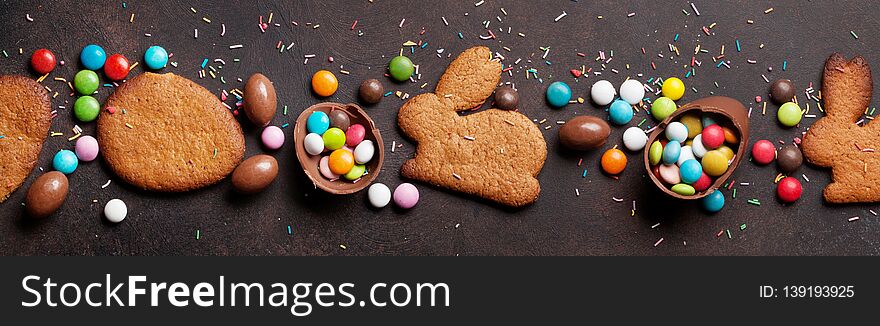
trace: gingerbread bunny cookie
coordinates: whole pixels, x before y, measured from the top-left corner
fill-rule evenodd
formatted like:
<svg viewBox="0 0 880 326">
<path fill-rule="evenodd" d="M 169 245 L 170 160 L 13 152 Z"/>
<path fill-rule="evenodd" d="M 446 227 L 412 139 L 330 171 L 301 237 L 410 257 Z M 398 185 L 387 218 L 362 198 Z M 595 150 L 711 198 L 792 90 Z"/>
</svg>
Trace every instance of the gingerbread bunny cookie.
<svg viewBox="0 0 880 326">
<path fill-rule="evenodd" d="M 811 126 L 804 138 L 802 145 L 803 153 L 810 162 L 819 166 L 832 168 L 832 182 L 824 189 L 824 199 L 831 203 L 880 202 L 880 187 L 878 183 L 880 172 L 880 153 L 872 149 L 880 149 L 880 124 L 871 123 L 863 127 L 855 124 L 869 104 L 872 94 L 872 79 L 870 69 L 864 58 L 857 56 L 848 62 L 841 54 L 835 53 L 827 59 L 824 70 L 822 91 L 826 115 Z"/>
<path fill-rule="evenodd" d="M 401 169 L 403 176 L 457 191 L 477 196 L 503 204 L 517 207 L 534 203 L 540 192 L 540 184 L 536 178 L 543 166 L 546 156 L 546 143 L 540 130 L 525 116 L 519 112 L 490 109 L 461 117 L 457 112 L 478 108 L 490 96 L 499 82 L 502 66 L 486 47 L 475 47 L 466 50 L 453 61 L 442 76 L 434 92 L 415 96 L 403 105 L 398 114 L 398 123 L 403 132 L 418 143 L 415 157 L 405 162 Z"/>
</svg>

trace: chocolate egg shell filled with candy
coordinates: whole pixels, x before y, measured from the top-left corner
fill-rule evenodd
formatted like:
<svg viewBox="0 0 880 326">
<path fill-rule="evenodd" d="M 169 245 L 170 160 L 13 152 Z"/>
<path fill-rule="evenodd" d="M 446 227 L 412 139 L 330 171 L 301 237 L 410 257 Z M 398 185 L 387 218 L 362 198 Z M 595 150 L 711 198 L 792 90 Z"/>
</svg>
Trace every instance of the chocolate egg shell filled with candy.
<svg viewBox="0 0 880 326">
<path fill-rule="evenodd" d="M 667 126 L 671 123 L 680 120 L 685 114 L 697 114 L 703 116 L 709 116 L 723 127 L 728 128 L 736 137 L 738 142 L 735 146 L 735 154 L 725 172 L 714 178 L 710 186 L 701 190 L 697 190 L 691 195 L 685 195 L 675 192 L 652 172 L 652 165 L 649 159 L 649 150 L 644 150 L 644 165 L 654 185 L 665 193 L 673 197 L 681 199 L 698 199 L 704 197 L 725 183 L 736 169 L 748 149 L 749 131 L 748 113 L 743 104 L 733 98 L 718 96 L 713 96 L 696 100 L 683 106 L 661 121 L 649 136 L 647 144 L 652 144 L 656 141 L 664 139 Z"/>
<path fill-rule="evenodd" d="M 384 144 L 379 130 L 373 121 L 361 107 L 354 103 L 346 104 L 327 102 L 323 102 L 314 105 L 304 110 L 297 119 L 293 133 L 297 158 L 307 177 L 319 188 L 331 194 L 350 194 L 362 190 L 371 184 L 377 177 L 384 161 Z M 337 180 L 329 179 L 321 174 L 320 163 L 323 155 L 312 155 L 307 152 L 303 141 L 308 133 L 306 124 L 309 116 L 314 112 L 322 112 L 328 115 L 336 109 L 348 115 L 350 124 L 349 131 L 353 128 L 364 128 L 363 141 L 370 140 L 374 146 L 374 151 L 369 161 L 364 164 L 367 174 L 362 176 L 354 182 L 345 180 Z M 342 151 L 347 151 L 343 147 Z"/>
</svg>

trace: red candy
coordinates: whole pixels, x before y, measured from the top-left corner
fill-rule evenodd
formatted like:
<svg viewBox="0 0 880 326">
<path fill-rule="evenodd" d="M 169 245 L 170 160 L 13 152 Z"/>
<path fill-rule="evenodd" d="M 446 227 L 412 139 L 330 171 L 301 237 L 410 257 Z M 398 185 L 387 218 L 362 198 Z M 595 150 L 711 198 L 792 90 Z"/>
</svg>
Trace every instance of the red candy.
<svg viewBox="0 0 880 326">
<path fill-rule="evenodd" d="M 708 149 L 715 149 L 719 147 L 723 144 L 724 140 L 724 133 L 722 128 L 718 124 L 714 124 L 704 128 L 702 131 L 702 136 L 701 137 L 703 145 Z"/>
<path fill-rule="evenodd" d="M 751 151 L 753 160 L 754 161 L 759 164 L 765 165 L 771 163 L 775 158 L 776 150 L 774 146 L 770 141 L 766 140 L 758 140 L 753 146 Z"/>
<path fill-rule="evenodd" d="M 712 182 L 712 179 L 704 172 L 703 171 L 699 179 L 693 184 L 691 185 L 694 187 L 695 191 L 700 192 L 705 190 L 708 189 Z"/>
<path fill-rule="evenodd" d="M 802 193 L 802 188 L 801 184 L 797 178 L 791 177 L 787 177 L 779 181 L 777 188 L 777 194 L 780 200 L 786 203 L 791 203 L 797 201 L 800 197 Z"/>
<path fill-rule="evenodd" d="M 117 81 L 125 79 L 129 72 L 130 66 L 128 61 L 123 55 L 119 54 L 114 54 L 107 58 L 104 67 L 104 71 L 107 77 L 112 80 Z"/>
<path fill-rule="evenodd" d="M 42 75 L 46 74 L 50 72 L 55 68 L 56 64 L 56 59 L 54 54 L 50 51 L 46 49 L 40 49 L 35 51 L 32 55 L 31 60 L 31 65 L 35 72 Z"/>
<path fill-rule="evenodd" d="M 357 146 L 365 137 L 365 128 L 360 124 L 352 124 L 345 133 L 346 139 L 346 145 L 353 148 Z"/>
</svg>

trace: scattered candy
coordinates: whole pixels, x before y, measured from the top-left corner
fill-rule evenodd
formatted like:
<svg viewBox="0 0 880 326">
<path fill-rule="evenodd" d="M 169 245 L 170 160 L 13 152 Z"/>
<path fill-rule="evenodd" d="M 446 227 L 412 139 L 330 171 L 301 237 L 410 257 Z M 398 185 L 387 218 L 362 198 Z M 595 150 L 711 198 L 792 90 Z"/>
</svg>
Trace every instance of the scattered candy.
<svg viewBox="0 0 880 326">
<path fill-rule="evenodd" d="M 616 91 L 613 85 L 609 81 L 605 80 L 600 80 L 593 84 L 591 88 L 591 97 L 594 102 L 600 106 L 604 106 L 610 104 L 614 99 L 616 95 Z"/>
<path fill-rule="evenodd" d="M 395 190 L 393 196 L 394 201 L 397 206 L 404 209 L 409 209 L 413 207 L 418 203 L 419 197 L 419 192 L 417 188 L 413 185 L 409 183 L 401 183 Z"/>
<path fill-rule="evenodd" d="M 778 79 L 771 84 L 770 89 L 770 93 L 771 97 L 775 102 L 780 104 L 785 103 L 790 101 L 794 98 L 796 91 L 791 81 L 787 79 Z"/>
<path fill-rule="evenodd" d="M 74 87 L 77 92 L 81 95 L 90 95 L 96 92 L 99 86 L 100 82 L 98 75 L 94 71 L 88 70 L 81 70 L 75 75 L 74 80 Z"/>
<path fill-rule="evenodd" d="M 392 78 L 399 82 L 407 81 L 414 72 L 414 65 L 412 61 L 407 57 L 401 55 L 393 58 L 389 63 L 389 71 Z"/>
<path fill-rule="evenodd" d="M 802 116 L 802 112 L 799 106 L 792 102 L 787 102 L 780 107 L 777 112 L 777 117 L 780 123 L 785 126 L 790 127 L 796 126 L 801 120 Z"/>
<path fill-rule="evenodd" d="M 640 104 L 645 95 L 645 91 L 644 87 L 642 83 L 636 80 L 632 79 L 627 79 L 620 87 L 620 96 L 623 100 L 632 105 Z"/>
<path fill-rule="evenodd" d="M 275 116 L 277 109 L 277 95 L 273 84 L 267 77 L 260 73 L 255 73 L 248 78 L 245 85 L 243 97 L 243 105 L 245 113 L 249 120 L 256 126 L 264 127 L 268 125 Z"/>
<path fill-rule="evenodd" d="M 159 70 L 163 68 L 167 65 L 169 57 L 167 51 L 163 47 L 156 45 L 150 47 L 145 51 L 144 58 L 145 63 L 147 67 L 153 70 Z"/>
<path fill-rule="evenodd" d="M 777 189 L 777 194 L 780 200 L 785 203 L 791 203 L 797 201 L 800 197 L 802 193 L 802 187 L 800 182 L 797 178 L 791 177 L 786 177 L 778 182 Z"/>
<path fill-rule="evenodd" d="M 98 116 L 100 112 L 100 104 L 94 97 L 90 96 L 80 96 L 74 103 L 74 114 L 76 118 L 80 121 L 85 122 L 90 122 L 95 120 Z"/>
<path fill-rule="evenodd" d="M 623 137 L 623 141 L 626 148 L 631 151 L 637 151 L 642 150 L 646 146 L 648 138 L 644 131 L 637 127 L 630 127 L 624 132 Z"/>
<path fill-rule="evenodd" d="M 777 163 L 779 168 L 782 172 L 789 173 L 793 172 L 799 168 L 803 163 L 803 156 L 801 150 L 797 146 L 793 145 L 786 145 L 777 151 Z"/>
<path fill-rule="evenodd" d="M 380 102 L 384 94 L 384 86 L 379 80 L 375 79 L 367 79 L 362 82 L 359 88 L 359 95 L 360 99 L 366 103 L 371 104 L 375 104 Z"/>
<path fill-rule="evenodd" d="M 114 54 L 108 57 L 104 66 L 104 72 L 107 77 L 111 80 L 115 81 L 119 81 L 125 79 L 129 73 L 130 67 L 129 61 L 123 55 L 119 54 Z"/>
<path fill-rule="evenodd" d="M 30 63 L 34 71 L 41 75 L 47 74 L 53 70 L 56 66 L 56 58 L 54 54 L 49 50 L 45 49 L 39 49 L 32 54 Z"/>
<path fill-rule="evenodd" d="M 127 206 L 122 200 L 118 199 L 112 199 L 105 204 L 104 211 L 104 215 L 107 220 L 113 223 L 118 223 L 122 221 L 126 218 L 127 214 Z"/>
<path fill-rule="evenodd" d="M 86 135 L 78 138 L 75 144 L 75 153 L 77 157 L 80 161 L 86 162 L 90 162 L 96 159 L 99 152 L 99 145 L 97 141 L 94 137 Z"/>
<path fill-rule="evenodd" d="M 53 159 L 53 167 L 55 170 L 67 175 L 73 173 L 76 169 L 78 165 L 78 159 L 75 153 L 71 151 L 67 150 L 62 150 L 56 153 Z"/>
<path fill-rule="evenodd" d="M 559 108 L 563 107 L 567 105 L 571 98 L 571 89 L 566 83 L 559 81 L 550 84 L 546 91 L 546 98 L 548 102 L 552 107 Z"/>
<path fill-rule="evenodd" d="M 282 147 L 285 141 L 285 137 L 282 129 L 276 126 L 269 126 L 264 128 L 261 134 L 261 139 L 263 144 L 267 149 L 272 150 L 276 150 Z"/>
<path fill-rule="evenodd" d="M 651 113 L 653 117 L 659 121 L 666 119 L 670 115 L 677 109 L 676 105 L 672 99 L 665 97 L 660 97 L 655 100 L 652 104 L 651 109 Z"/>
<path fill-rule="evenodd" d="M 82 49 L 80 56 L 80 60 L 83 65 L 86 69 L 95 71 L 101 69 L 105 64 L 106 58 L 106 54 L 104 50 L 101 46 L 93 44 L 89 44 Z"/>
<path fill-rule="evenodd" d="M 630 104 L 623 100 L 616 100 L 609 106 L 609 113 L 610 119 L 614 124 L 619 125 L 623 125 L 629 123 L 633 117 L 634 113 Z"/>
<path fill-rule="evenodd" d="M 676 77 L 672 77 L 666 79 L 663 83 L 661 89 L 662 95 L 674 101 L 678 100 L 683 97 L 685 90 L 685 86 L 682 80 Z"/>
<path fill-rule="evenodd" d="M 720 211 L 723 207 L 725 203 L 725 199 L 723 194 L 720 190 L 716 189 L 711 192 L 706 196 L 702 200 L 702 206 L 707 212 L 714 213 Z"/>
<path fill-rule="evenodd" d="M 611 175 L 615 175 L 621 173 L 624 169 L 626 167 L 627 159 L 625 155 L 621 150 L 614 148 L 608 150 L 602 155 L 601 160 L 601 166 L 603 170 L 607 173 Z"/>
<path fill-rule="evenodd" d="M 774 144 L 767 140 L 760 140 L 755 142 L 752 148 L 751 154 L 752 154 L 753 161 L 759 164 L 764 165 L 771 163 L 775 158 L 776 153 Z"/>
<path fill-rule="evenodd" d="M 313 76 L 311 81 L 313 90 L 317 95 L 323 97 L 327 97 L 333 95 L 336 91 L 338 87 L 338 80 L 332 72 L 325 70 L 318 70 Z"/>
<path fill-rule="evenodd" d="M 496 89 L 494 97 L 494 107 L 505 110 L 513 110 L 517 108 L 519 99 L 519 96 L 516 90 L 509 86 L 503 86 Z"/>
<path fill-rule="evenodd" d="M 388 205 L 391 200 L 392 195 L 390 189 L 385 184 L 379 183 L 375 183 L 368 188 L 368 199 L 371 205 L 376 208 L 382 208 Z"/>
</svg>

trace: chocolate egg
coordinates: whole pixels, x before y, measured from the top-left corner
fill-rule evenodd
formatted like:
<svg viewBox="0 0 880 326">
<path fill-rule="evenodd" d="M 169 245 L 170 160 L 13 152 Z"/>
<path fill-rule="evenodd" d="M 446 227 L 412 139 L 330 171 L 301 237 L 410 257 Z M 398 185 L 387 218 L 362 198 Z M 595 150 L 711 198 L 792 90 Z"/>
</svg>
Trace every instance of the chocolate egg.
<svg viewBox="0 0 880 326">
<path fill-rule="evenodd" d="M 796 92 L 795 88 L 793 84 L 790 80 L 786 79 L 778 79 L 771 84 L 770 91 L 771 98 L 776 102 L 782 104 L 791 101 L 794 96 Z"/>
<path fill-rule="evenodd" d="M 359 95 L 362 100 L 366 103 L 371 104 L 375 104 L 379 102 L 382 98 L 384 94 L 384 87 L 380 81 L 376 79 L 368 79 L 363 81 L 359 89 Z"/>
<path fill-rule="evenodd" d="M 329 115 L 330 122 L 330 126 L 338 128 L 346 132 L 350 125 L 350 118 L 346 112 L 342 110 L 332 110 Z"/>
<path fill-rule="evenodd" d="M 243 99 L 244 105 L 244 110 L 249 120 L 256 125 L 262 127 L 267 126 L 274 116 L 276 112 L 277 100 L 276 92 L 272 83 L 267 77 L 259 73 L 254 73 L 248 80 L 245 86 Z"/>
<path fill-rule="evenodd" d="M 577 116 L 566 122 L 559 130 L 559 140 L 561 144 L 567 148 L 574 150 L 590 150 L 598 148 L 604 145 L 611 131 L 610 126 L 604 120 L 594 116 Z"/>
<path fill-rule="evenodd" d="M 519 100 L 519 96 L 516 90 L 509 86 L 504 86 L 496 89 L 494 97 L 494 106 L 500 109 L 509 110 L 516 109 Z"/>
<path fill-rule="evenodd" d="M 32 183 L 26 195 L 25 208 L 28 215 L 34 218 L 44 218 L 49 216 L 56 212 L 62 205 L 67 197 L 69 186 L 67 177 L 63 173 L 56 171 L 51 171 L 40 176 Z"/>
<path fill-rule="evenodd" d="M 278 165 L 276 159 L 271 156 L 263 154 L 259 154 L 244 160 L 234 171 L 231 178 L 232 184 L 235 190 L 241 193 L 248 194 L 258 193 L 268 187 L 274 180 L 278 173 Z"/>
</svg>

